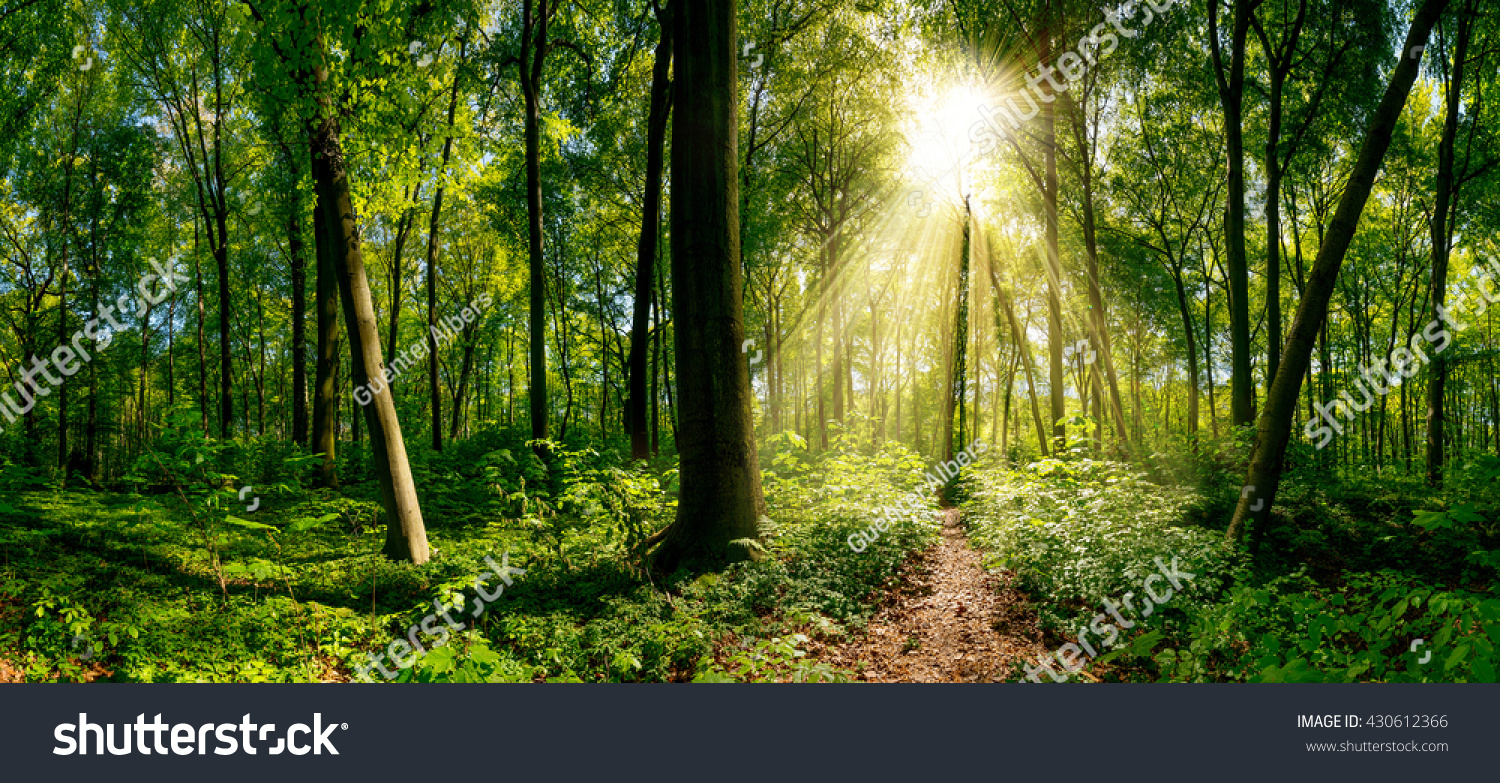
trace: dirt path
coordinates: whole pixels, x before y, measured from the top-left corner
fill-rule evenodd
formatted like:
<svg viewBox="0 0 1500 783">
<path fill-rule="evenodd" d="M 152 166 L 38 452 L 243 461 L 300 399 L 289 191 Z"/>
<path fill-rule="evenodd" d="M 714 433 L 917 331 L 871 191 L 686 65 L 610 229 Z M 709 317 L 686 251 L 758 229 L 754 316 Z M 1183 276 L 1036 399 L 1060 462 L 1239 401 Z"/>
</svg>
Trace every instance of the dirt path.
<svg viewBox="0 0 1500 783">
<path fill-rule="evenodd" d="M 1010 586 L 1011 574 L 993 575 L 984 571 L 980 553 L 970 548 L 959 521 L 959 509 L 948 510 L 940 542 L 904 566 L 888 603 L 872 619 L 865 637 L 828 649 L 819 657 L 838 666 L 862 670 L 861 679 L 872 682 L 994 682 L 1014 679 L 1015 664 L 1045 654 L 1035 617 L 1018 591 Z"/>
</svg>

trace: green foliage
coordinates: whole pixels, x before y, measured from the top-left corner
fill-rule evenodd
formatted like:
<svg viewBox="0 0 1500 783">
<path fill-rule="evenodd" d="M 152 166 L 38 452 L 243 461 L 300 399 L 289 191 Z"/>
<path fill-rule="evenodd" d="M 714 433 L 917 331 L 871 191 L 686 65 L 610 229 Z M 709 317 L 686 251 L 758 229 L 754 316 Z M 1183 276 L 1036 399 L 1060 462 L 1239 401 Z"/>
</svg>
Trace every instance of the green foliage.
<svg viewBox="0 0 1500 783">
<path fill-rule="evenodd" d="M 1477 502 L 1459 503 L 1443 511 L 1411 510 L 1412 525 L 1368 519 L 1358 511 L 1373 509 L 1383 516 L 1401 505 L 1382 495 L 1362 495 L 1359 510 L 1329 500 L 1327 492 L 1349 493 L 1350 488 L 1327 484 L 1317 492 L 1294 476 L 1281 499 L 1294 523 L 1281 526 L 1285 539 L 1272 538 L 1259 566 L 1225 548 L 1218 533 L 1179 525 L 1201 500 L 1194 492 L 1152 484 L 1123 464 L 1051 461 L 1038 462 L 1016 471 L 981 470 L 969 475 L 974 498 L 966 512 L 975 538 L 997 562 L 1015 570 L 1023 586 L 1035 599 L 1044 626 L 1068 638 L 1104 601 L 1138 589 L 1152 559 L 1176 556 L 1196 575 L 1189 587 L 1093 661 L 1094 674 L 1105 679 L 1172 682 L 1326 682 L 1381 681 L 1494 682 L 1500 638 L 1500 603 L 1491 592 L 1444 588 L 1399 570 L 1339 571 L 1336 580 L 1315 580 L 1305 568 L 1279 575 L 1269 570 L 1271 551 L 1358 553 L 1362 542 L 1425 555 L 1405 560 L 1420 566 L 1433 551 L 1469 553 L 1466 566 L 1460 556 L 1463 582 L 1493 586 L 1497 553 L 1484 547 L 1495 531 Z M 1395 542 L 1396 532 L 1409 527 L 1404 542 Z"/>
<path fill-rule="evenodd" d="M 504 552 L 526 572 L 464 630 L 399 672 L 399 682 L 600 681 L 687 681 L 711 671 L 740 680 L 837 681 L 849 675 L 808 659 L 808 640 L 837 639 L 866 623 L 873 604 L 905 558 L 932 541 L 937 525 L 911 513 L 862 553 L 851 552 L 846 537 L 871 523 L 868 506 L 920 487 L 921 460 L 901 449 L 871 457 L 838 453 L 783 465 L 792 476 L 773 476 L 761 560 L 653 586 L 632 564 L 634 541 L 672 518 L 672 475 L 622 464 L 608 454 L 556 447 L 553 471 L 527 476 L 525 446 L 465 474 L 458 460 L 430 459 L 433 481 L 492 483 L 523 494 L 514 500 L 479 491 L 451 518 L 428 516 L 435 558 L 420 568 L 377 556 L 382 534 L 370 485 L 346 486 L 347 496 L 283 481 L 252 514 L 234 493 L 239 478 L 216 468 L 224 452 L 187 418 L 161 436 L 154 452 L 135 467 L 132 494 L 24 493 L 13 497 L 0 538 L 9 565 L 0 570 L 0 656 L 22 669 L 28 679 L 203 682 L 342 681 L 441 602 L 469 617 L 475 577 Z M 480 441 L 474 452 L 494 455 L 506 447 Z M 215 570 L 206 540 L 220 559 Z"/>
<path fill-rule="evenodd" d="M 1323 588 L 1299 574 L 1275 579 L 1263 586 L 1236 585 L 1221 604 L 1201 609 L 1187 633 L 1143 663 L 1144 672 L 1164 681 L 1341 682 L 1360 681 L 1407 682 L 1495 682 L 1500 646 L 1500 600 L 1461 591 L 1441 591 L 1393 571 L 1354 575 L 1340 588 Z M 1424 653 L 1432 653 L 1428 663 L 1421 662 Z"/>
<path fill-rule="evenodd" d="M 808 644 L 809 636 L 798 633 L 787 636 L 776 636 L 769 639 L 745 640 L 729 654 L 722 666 L 705 659 L 692 681 L 696 683 L 721 683 L 763 681 L 818 682 L 850 682 L 850 676 L 825 663 L 805 660 L 806 652 L 798 647 Z"/>
<path fill-rule="evenodd" d="M 528 682 L 531 678 L 531 669 L 493 649 L 485 638 L 472 633 L 465 635 L 461 642 L 452 642 L 432 649 L 410 668 L 406 669 L 396 678 L 397 682 L 434 683 L 439 682 L 478 683 L 503 683 Z"/>
<path fill-rule="evenodd" d="M 990 566 L 1015 570 L 1021 587 L 1038 599 L 1042 628 L 1062 633 L 1086 624 L 1106 598 L 1116 599 L 1128 592 L 1140 593 L 1141 581 L 1156 569 L 1155 557 L 1170 562 L 1176 556 L 1183 568 L 1196 574 L 1186 595 L 1175 596 L 1162 613 L 1169 621 L 1179 617 L 1187 605 L 1210 599 L 1235 576 L 1238 560 L 1224 544 L 1221 535 L 1183 524 L 1182 516 L 1199 495 L 1185 489 L 1154 484 L 1129 465 L 1089 460 L 1064 461 L 1049 458 L 1015 470 L 979 469 L 964 478 L 974 499 L 964 510 L 973 541 L 987 554 Z M 1152 625 L 1163 622 L 1153 615 Z"/>
</svg>

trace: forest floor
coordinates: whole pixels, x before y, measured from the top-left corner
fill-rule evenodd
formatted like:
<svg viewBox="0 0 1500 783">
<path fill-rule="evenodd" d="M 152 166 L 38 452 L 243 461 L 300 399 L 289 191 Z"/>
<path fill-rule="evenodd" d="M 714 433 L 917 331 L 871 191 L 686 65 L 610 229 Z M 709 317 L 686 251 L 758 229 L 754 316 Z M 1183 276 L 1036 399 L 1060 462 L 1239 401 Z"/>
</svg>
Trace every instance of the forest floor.
<svg viewBox="0 0 1500 783">
<path fill-rule="evenodd" d="M 860 668 L 862 681 L 875 682 L 997 682 L 1014 680 L 1025 662 L 1047 654 L 1035 614 L 1025 596 L 1011 584 L 1014 576 L 1008 572 L 993 575 L 982 566 L 982 555 L 970 547 L 960 520 L 960 509 L 947 509 L 940 541 L 908 562 L 897 577 L 900 585 L 870 622 L 865 637 L 825 650 L 822 659 L 839 667 Z"/>
</svg>

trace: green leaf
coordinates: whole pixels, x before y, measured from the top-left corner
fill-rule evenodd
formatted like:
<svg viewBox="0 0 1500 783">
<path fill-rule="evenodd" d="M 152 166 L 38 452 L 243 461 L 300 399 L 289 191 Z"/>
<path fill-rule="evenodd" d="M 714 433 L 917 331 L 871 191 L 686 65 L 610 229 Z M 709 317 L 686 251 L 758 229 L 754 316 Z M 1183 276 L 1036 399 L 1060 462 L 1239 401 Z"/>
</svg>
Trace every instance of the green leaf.
<svg viewBox="0 0 1500 783">
<path fill-rule="evenodd" d="M 280 530 L 274 526 L 242 519 L 229 514 L 225 520 L 228 523 L 245 529 L 258 530 L 265 530 L 274 533 Z"/>
<path fill-rule="evenodd" d="M 1152 631 L 1136 638 L 1130 643 L 1130 649 L 1133 655 L 1143 657 L 1148 656 L 1152 650 L 1163 637 L 1162 631 Z"/>
</svg>

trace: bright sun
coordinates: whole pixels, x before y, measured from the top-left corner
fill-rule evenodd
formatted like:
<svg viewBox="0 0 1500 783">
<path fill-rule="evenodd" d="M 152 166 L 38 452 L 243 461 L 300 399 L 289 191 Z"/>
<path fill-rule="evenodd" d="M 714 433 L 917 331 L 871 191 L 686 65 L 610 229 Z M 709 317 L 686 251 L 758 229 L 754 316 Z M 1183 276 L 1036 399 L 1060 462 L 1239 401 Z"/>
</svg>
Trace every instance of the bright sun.
<svg viewBox="0 0 1500 783">
<path fill-rule="evenodd" d="M 982 118 L 978 110 L 984 99 L 978 92 L 966 86 L 957 86 L 919 107 L 915 139 L 911 139 L 910 164 L 924 178 L 937 178 L 951 188 L 957 181 L 954 175 L 963 176 L 963 164 L 971 154 L 970 127 Z"/>
</svg>

